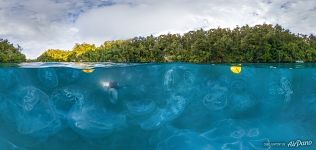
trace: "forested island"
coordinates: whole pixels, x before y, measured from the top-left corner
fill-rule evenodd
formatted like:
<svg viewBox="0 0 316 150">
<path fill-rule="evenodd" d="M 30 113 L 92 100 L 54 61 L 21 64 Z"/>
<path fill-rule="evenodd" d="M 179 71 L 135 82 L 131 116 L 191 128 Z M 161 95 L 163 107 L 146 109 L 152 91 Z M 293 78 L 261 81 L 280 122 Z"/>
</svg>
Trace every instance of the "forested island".
<svg viewBox="0 0 316 150">
<path fill-rule="evenodd" d="M 181 34 L 169 34 L 157 36 L 137 37 L 131 39 L 123 40 L 105 41 L 102 45 L 98 46 L 86 43 L 75 45 L 72 50 L 49 49 L 33 61 L 52 62 L 131 62 L 135 63 L 144 62 L 179 62 L 202 63 L 279 63 L 294 62 L 298 60 L 306 62 L 316 62 L 316 37 L 312 35 L 297 34 L 293 33 L 279 25 L 263 24 L 262 25 L 237 27 L 233 29 L 225 28 L 219 28 L 207 30 L 202 29 Z M 21 48 L 12 48 L 12 45 L 5 40 L 1 40 L 0 55 L 0 62 L 18 62 L 26 60 L 24 55 L 19 53 Z M 10 46 L 3 47 L 3 42 Z"/>
<path fill-rule="evenodd" d="M 17 63 L 26 61 L 26 59 L 25 55 L 21 53 L 22 49 L 20 46 L 15 47 L 12 43 L 11 44 L 8 40 L 0 39 L 0 63 Z"/>
</svg>

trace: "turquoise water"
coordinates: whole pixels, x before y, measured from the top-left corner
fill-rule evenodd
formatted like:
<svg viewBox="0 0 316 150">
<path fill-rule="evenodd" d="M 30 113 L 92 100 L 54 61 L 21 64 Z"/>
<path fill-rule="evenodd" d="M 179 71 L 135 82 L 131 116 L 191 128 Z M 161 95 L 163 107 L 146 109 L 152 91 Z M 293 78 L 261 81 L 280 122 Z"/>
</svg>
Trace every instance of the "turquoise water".
<svg viewBox="0 0 316 150">
<path fill-rule="evenodd" d="M 243 65 L 240 74 L 234 74 L 230 69 L 231 65 L 204 65 L 176 63 L 172 64 L 90 64 L 33 63 L 29 64 L 9 65 L 0 67 L 0 150 L 93 150 L 106 150 L 110 149 L 121 150 L 233 150 L 300 149 L 316 149 L 316 64 L 291 64 L 277 65 L 273 64 Z"/>
</svg>

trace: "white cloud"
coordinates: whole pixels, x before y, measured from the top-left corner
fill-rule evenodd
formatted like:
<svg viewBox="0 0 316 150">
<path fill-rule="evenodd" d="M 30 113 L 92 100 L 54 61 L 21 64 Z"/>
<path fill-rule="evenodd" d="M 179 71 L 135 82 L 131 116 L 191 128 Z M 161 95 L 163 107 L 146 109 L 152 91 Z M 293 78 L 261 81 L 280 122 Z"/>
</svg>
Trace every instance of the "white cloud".
<svg viewBox="0 0 316 150">
<path fill-rule="evenodd" d="M 199 28 L 230 27 L 234 27 L 238 25 L 267 23 L 280 24 L 294 32 L 298 32 L 307 34 L 316 33 L 316 28 L 314 25 L 316 22 L 316 1 L 312 0 L 304 0 L 300 1 L 288 0 L 263 0 L 259 1 L 247 0 L 139 0 L 119 0 L 115 1 L 101 0 L 13 0 L 0 0 L 0 38 L 7 38 L 12 41 L 21 45 L 24 49 L 24 53 L 30 58 L 35 58 L 44 50 L 50 48 L 70 49 L 75 43 L 82 42 L 87 42 L 99 44 L 106 40 L 130 38 L 136 36 L 143 36 L 151 34 L 155 35 L 168 32 L 179 33 Z"/>
</svg>

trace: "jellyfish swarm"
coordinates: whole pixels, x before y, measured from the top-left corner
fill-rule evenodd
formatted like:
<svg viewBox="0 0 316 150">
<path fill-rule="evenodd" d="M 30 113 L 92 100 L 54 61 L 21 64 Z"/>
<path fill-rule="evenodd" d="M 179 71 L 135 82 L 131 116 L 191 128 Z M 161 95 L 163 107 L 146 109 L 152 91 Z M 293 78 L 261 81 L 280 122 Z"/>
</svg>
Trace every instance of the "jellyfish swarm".
<svg viewBox="0 0 316 150">
<path fill-rule="evenodd" d="M 60 129 L 61 124 L 58 118 L 55 114 L 53 110 L 48 103 L 48 96 L 44 92 L 39 89 L 32 86 L 27 86 L 19 88 L 14 92 L 12 100 L 10 100 L 8 106 L 11 111 L 12 118 L 11 118 L 15 125 L 19 133 L 35 137 L 47 137 L 56 133 Z"/>
<path fill-rule="evenodd" d="M 76 104 L 70 111 L 69 116 L 68 123 L 73 130 L 79 134 L 84 137 L 91 138 L 99 138 L 107 136 L 113 132 L 113 130 L 118 129 L 124 126 L 126 121 L 126 119 L 125 115 L 116 113 L 110 111 L 105 108 L 95 104 L 96 103 L 84 103 L 81 105 Z"/>
<path fill-rule="evenodd" d="M 45 87 L 50 88 L 54 88 L 58 86 L 58 78 L 56 72 L 54 68 L 40 68 L 42 69 L 38 69 L 37 74 L 39 80 L 41 84 Z"/>
</svg>

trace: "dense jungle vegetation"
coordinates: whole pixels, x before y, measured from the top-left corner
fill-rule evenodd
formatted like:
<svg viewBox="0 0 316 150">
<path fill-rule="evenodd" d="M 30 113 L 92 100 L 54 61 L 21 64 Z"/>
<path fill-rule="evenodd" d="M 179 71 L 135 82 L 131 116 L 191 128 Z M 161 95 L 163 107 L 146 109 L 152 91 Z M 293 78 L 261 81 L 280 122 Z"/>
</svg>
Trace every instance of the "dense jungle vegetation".
<svg viewBox="0 0 316 150">
<path fill-rule="evenodd" d="M 207 30 L 202 29 L 181 34 L 169 34 L 157 36 L 137 37 L 125 40 L 105 41 L 102 45 L 98 46 L 88 43 L 76 44 L 71 50 L 49 49 L 39 56 L 35 61 L 52 62 L 180 62 L 203 63 L 227 63 L 240 62 L 244 63 L 275 62 L 293 62 L 300 60 L 307 62 L 316 62 L 316 37 L 313 35 L 295 34 L 284 28 L 279 25 L 263 24 L 262 25 L 237 27 L 233 29 L 225 28 L 219 28 Z M 7 43 L 7 47 L 0 47 L 0 61 L 3 62 L 12 61 L 12 62 L 25 60 L 24 56 L 19 54 L 21 47 L 15 48 L 5 40 L 0 43 Z"/>
<path fill-rule="evenodd" d="M 19 46 L 16 47 L 7 40 L 3 39 L 0 39 L 0 63 L 17 63 L 26 61 L 26 59 L 25 55 L 21 53 L 21 47 Z"/>
</svg>

